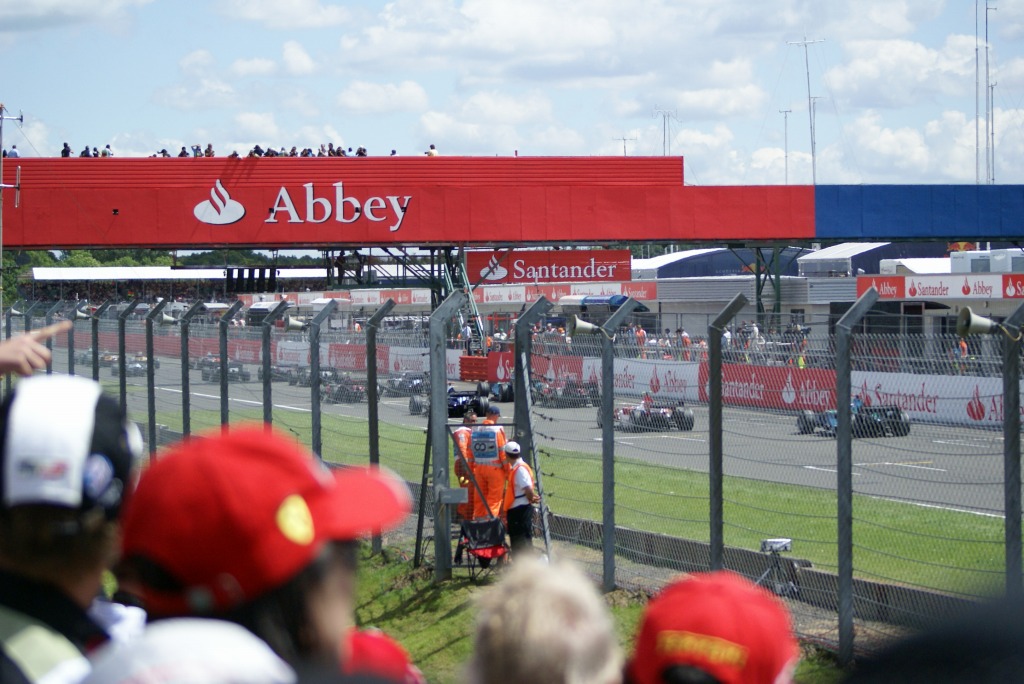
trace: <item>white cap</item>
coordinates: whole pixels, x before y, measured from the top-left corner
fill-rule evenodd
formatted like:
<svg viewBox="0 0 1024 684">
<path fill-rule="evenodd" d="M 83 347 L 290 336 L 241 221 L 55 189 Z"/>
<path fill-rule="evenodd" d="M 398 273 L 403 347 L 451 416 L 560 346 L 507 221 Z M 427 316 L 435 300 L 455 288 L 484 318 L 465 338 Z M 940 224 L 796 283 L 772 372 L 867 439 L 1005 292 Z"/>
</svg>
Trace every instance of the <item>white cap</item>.
<svg viewBox="0 0 1024 684">
<path fill-rule="evenodd" d="M 518 442 L 514 441 L 510 441 L 506 443 L 504 449 L 505 453 L 512 455 L 519 455 L 521 451 L 521 448 Z"/>
<path fill-rule="evenodd" d="M 236 624 L 221 620 L 190 618 L 178 618 L 154 622 L 137 638 L 125 644 L 113 643 L 104 646 L 94 655 L 92 672 L 82 684 L 124 684 L 142 682 L 149 684 L 190 684 L 196 682 L 215 684 L 293 684 L 297 678 L 291 667 L 272 651 L 268 645 L 246 629 Z"/>
</svg>

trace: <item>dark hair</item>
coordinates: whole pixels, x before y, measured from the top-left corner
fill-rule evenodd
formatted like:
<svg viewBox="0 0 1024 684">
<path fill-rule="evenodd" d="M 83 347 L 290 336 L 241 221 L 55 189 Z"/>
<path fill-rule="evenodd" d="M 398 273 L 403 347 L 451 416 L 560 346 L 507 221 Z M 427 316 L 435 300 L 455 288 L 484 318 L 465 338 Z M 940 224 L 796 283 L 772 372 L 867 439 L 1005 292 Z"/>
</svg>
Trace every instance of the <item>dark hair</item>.
<svg viewBox="0 0 1024 684">
<path fill-rule="evenodd" d="M 338 564 L 355 573 L 358 546 L 356 542 L 331 542 L 325 545 L 316 559 L 285 584 L 223 615 L 225 619 L 238 623 L 265 641 L 280 657 L 291 663 L 309 661 L 315 654 L 316 642 L 310 630 L 309 594 L 319 587 L 331 568 Z"/>
<path fill-rule="evenodd" d="M 350 541 L 327 542 L 316 558 L 292 578 L 280 586 L 237 607 L 222 611 L 214 610 L 202 616 L 227 620 L 241 625 L 264 641 L 283 659 L 293 664 L 312 660 L 315 655 L 315 638 L 310 628 L 309 595 L 320 586 L 330 569 L 339 566 L 354 572 L 357 564 L 358 542 Z M 126 559 L 118 566 L 117 576 L 129 582 L 136 581 L 159 592 L 181 592 L 186 590 L 185 585 L 164 568 L 147 557 L 134 556 Z M 181 616 L 171 615 L 155 615 L 150 620 Z"/>
<path fill-rule="evenodd" d="M 662 684 L 720 684 L 719 680 L 705 671 L 693 666 L 681 665 L 674 665 L 666 668 L 662 671 L 661 680 Z"/>
</svg>

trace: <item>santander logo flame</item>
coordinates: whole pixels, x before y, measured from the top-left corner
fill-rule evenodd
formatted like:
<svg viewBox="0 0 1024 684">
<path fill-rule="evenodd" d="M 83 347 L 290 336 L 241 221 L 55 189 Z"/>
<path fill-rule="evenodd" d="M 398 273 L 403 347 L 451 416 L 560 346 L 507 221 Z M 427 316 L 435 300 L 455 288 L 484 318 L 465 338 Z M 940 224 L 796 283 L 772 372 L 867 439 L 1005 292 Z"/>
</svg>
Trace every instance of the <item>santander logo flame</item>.
<svg viewBox="0 0 1024 684">
<path fill-rule="evenodd" d="M 508 274 L 508 270 L 502 266 L 497 259 L 497 255 L 493 255 L 489 260 L 486 267 L 481 270 L 480 275 L 484 280 L 491 281 L 500 281 L 505 279 Z"/>
<path fill-rule="evenodd" d="M 968 416 L 975 421 L 983 421 L 986 413 L 984 404 L 980 397 L 979 389 L 976 385 L 972 398 L 968 403 L 966 409 Z"/>
<path fill-rule="evenodd" d="M 964 282 L 962 289 L 963 294 L 966 296 L 970 295 L 972 291 L 969 283 L 966 276 Z"/>
<path fill-rule="evenodd" d="M 210 194 L 211 199 L 197 204 L 194 209 L 194 215 L 199 221 L 213 225 L 227 225 L 241 220 L 245 215 L 245 209 L 240 203 L 232 199 L 218 178 Z"/>
<path fill-rule="evenodd" d="M 660 391 L 661 383 L 658 377 L 657 370 L 657 366 L 653 370 L 651 379 L 649 383 L 649 388 L 652 394 L 656 394 Z"/>
</svg>

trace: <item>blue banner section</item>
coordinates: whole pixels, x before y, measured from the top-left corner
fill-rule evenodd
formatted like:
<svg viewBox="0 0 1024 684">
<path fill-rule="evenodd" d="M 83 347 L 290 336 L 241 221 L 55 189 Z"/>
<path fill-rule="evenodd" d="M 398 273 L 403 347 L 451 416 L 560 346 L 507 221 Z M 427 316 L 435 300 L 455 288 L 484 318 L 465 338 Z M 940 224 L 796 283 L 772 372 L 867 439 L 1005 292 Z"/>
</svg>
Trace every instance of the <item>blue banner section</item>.
<svg viewBox="0 0 1024 684">
<path fill-rule="evenodd" d="M 816 237 L 821 240 L 853 241 L 870 240 L 1012 240 L 1024 238 L 1024 185 L 822 185 L 815 188 Z"/>
</svg>

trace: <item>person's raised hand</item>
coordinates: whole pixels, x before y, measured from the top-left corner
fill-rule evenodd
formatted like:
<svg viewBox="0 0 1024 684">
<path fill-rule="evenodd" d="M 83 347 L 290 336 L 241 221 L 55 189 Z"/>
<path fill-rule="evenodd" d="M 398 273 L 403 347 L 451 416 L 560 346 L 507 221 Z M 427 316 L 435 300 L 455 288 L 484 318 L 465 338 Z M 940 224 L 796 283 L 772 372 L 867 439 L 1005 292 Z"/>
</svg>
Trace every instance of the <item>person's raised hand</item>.
<svg viewBox="0 0 1024 684">
<path fill-rule="evenodd" d="M 16 373 L 22 376 L 29 376 L 36 370 L 45 369 L 51 358 L 51 354 L 45 345 L 46 340 L 60 333 L 70 330 L 73 326 L 73 322 L 68 320 L 15 336 L 0 343 L 0 373 Z"/>
</svg>

